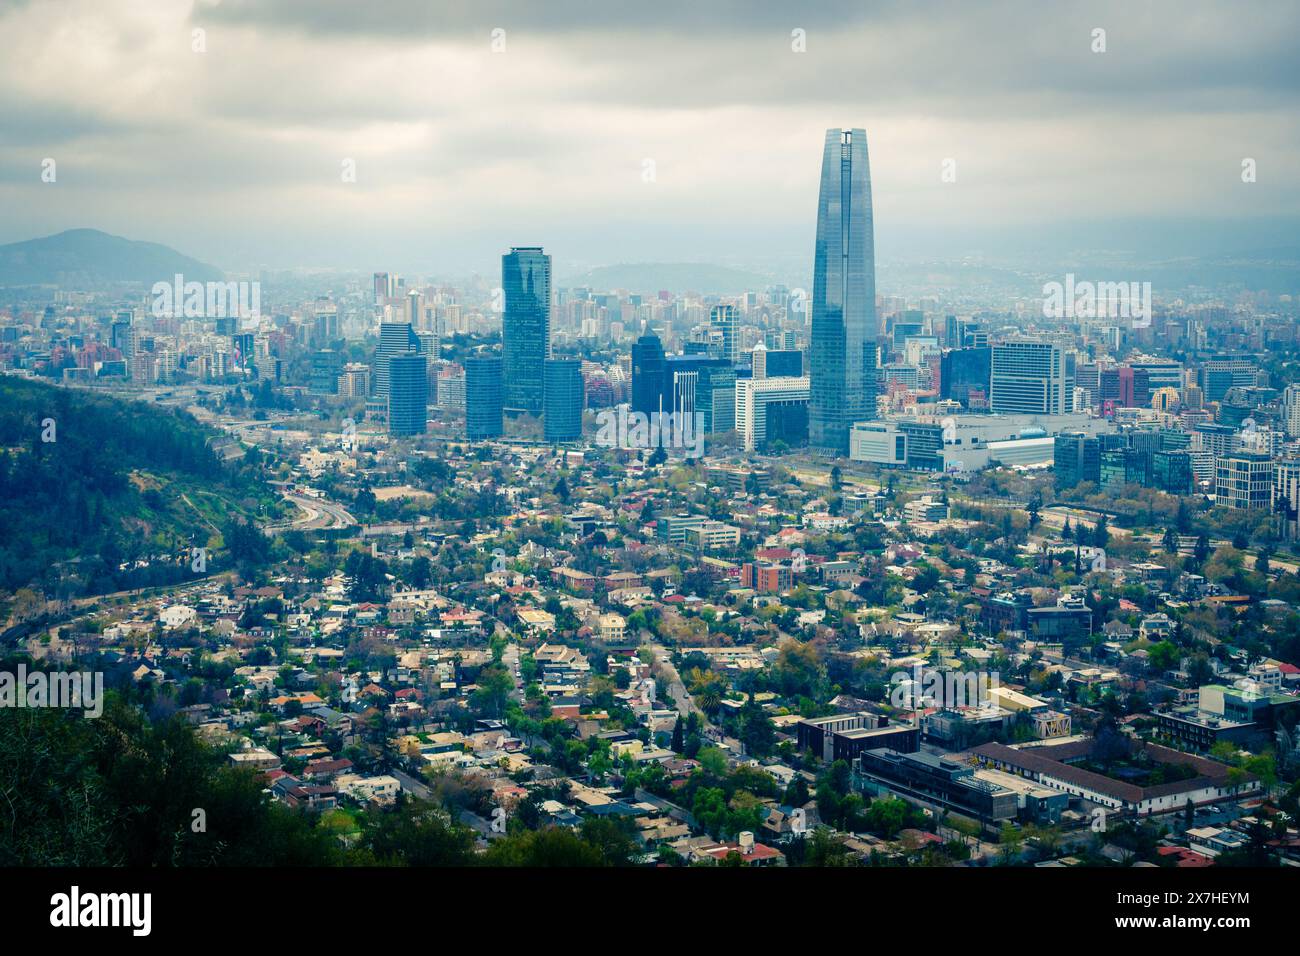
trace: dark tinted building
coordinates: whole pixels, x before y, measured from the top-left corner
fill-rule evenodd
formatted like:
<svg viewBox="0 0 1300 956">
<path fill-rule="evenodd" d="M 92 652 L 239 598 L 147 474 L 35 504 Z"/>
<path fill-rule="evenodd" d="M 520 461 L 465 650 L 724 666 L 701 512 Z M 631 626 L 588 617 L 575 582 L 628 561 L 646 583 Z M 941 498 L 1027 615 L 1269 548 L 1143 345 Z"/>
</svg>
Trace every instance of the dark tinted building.
<svg viewBox="0 0 1300 956">
<path fill-rule="evenodd" d="M 544 368 L 544 436 L 546 441 L 554 442 L 575 441 L 581 437 L 584 399 L 584 386 L 581 370 L 581 361 L 576 358 L 547 359 Z"/>
<path fill-rule="evenodd" d="M 544 397 L 544 363 L 550 356 L 551 290 L 551 258 L 539 247 L 515 247 L 503 257 L 502 282 L 504 295 L 503 344 L 505 408 L 537 414 L 542 411 Z"/>
<path fill-rule="evenodd" d="M 477 356 L 468 358 L 463 363 L 465 371 L 466 436 L 470 441 L 495 438 L 503 435 L 503 360 L 498 356 Z"/>
<path fill-rule="evenodd" d="M 425 434 L 427 425 L 428 386 L 427 356 L 416 353 L 407 353 L 392 356 L 388 360 L 388 372 L 389 386 L 388 396 L 389 414 L 388 430 L 390 435 L 405 436 Z"/>
</svg>

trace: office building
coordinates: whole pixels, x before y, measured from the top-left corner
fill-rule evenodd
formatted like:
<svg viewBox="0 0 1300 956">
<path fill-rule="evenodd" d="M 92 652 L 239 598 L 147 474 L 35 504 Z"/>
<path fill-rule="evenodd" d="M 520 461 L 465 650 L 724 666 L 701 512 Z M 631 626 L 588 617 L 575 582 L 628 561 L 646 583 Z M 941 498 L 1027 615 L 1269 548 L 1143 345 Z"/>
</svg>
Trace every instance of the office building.
<svg viewBox="0 0 1300 956">
<path fill-rule="evenodd" d="M 956 349 L 945 352 L 940 359 L 939 396 L 941 400 L 957 401 L 965 408 L 986 408 L 990 385 L 992 352 L 989 347 Z"/>
<path fill-rule="evenodd" d="M 329 349 L 322 349 L 313 353 L 311 362 L 310 383 L 310 390 L 313 394 L 324 395 L 338 394 L 338 382 L 342 367 L 342 354 Z"/>
<path fill-rule="evenodd" d="M 1068 414 L 1073 412 L 1074 372 L 1074 356 L 1063 352 L 1059 346 L 1045 342 L 1022 340 L 992 346 L 990 406 L 995 413 L 1018 413 Z"/>
<path fill-rule="evenodd" d="M 408 322 L 383 322 L 380 326 L 380 336 L 375 355 L 375 366 L 373 380 L 376 397 L 387 398 L 389 391 L 389 360 L 396 355 L 419 352 L 419 341 L 414 332 L 412 325 Z"/>
<path fill-rule="evenodd" d="M 466 436 L 470 441 L 497 438 L 503 434 L 503 408 L 504 396 L 503 373 L 503 360 L 497 356 L 472 356 L 464 360 L 466 424 Z"/>
<path fill-rule="evenodd" d="M 1083 482 L 1099 483 L 1100 479 L 1100 444 L 1098 439 L 1080 432 L 1072 432 L 1055 435 L 1053 463 L 1054 479 L 1056 489 L 1071 489 Z"/>
<path fill-rule="evenodd" d="M 761 450 L 778 441 L 789 447 L 797 447 L 807 443 L 809 436 L 809 420 L 810 382 L 807 377 L 791 378 L 742 379 L 735 382 L 735 428 L 739 432 L 747 451 Z"/>
<path fill-rule="evenodd" d="M 817 215 L 811 323 L 809 426 L 811 446 L 820 454 L 845 456 L 849 453 L 850 431 L 856 422 L 875 417 L 878 322 L 875 301 L 874 243 L 867 138 L 864 129 L 830 130 L 825 135 Z"/>
<path fill-rule="evenodd" d="M 539 247 L 514 247 L 502 259 L 502 283 L 504 295 L 503 338 L 503 370 L 505 390 L 505 408 L 539 415 L 544 407 L 544 363 L 551 355 L 551 258 Z"/>
<path fill-rule="evenodd" d="M 710 312 L 710 324 L 722 332 L 722 343 L 721 356 L 733 365 L 739 360 L 739 324 L 736 307 L 728 304 L 713 306 Z"/>
<path fill-rule="evenodd" d="M 411 436 L 425 433 L 427 425 L 428 385 L 427 356 L 412 352 L 394 355 L 388 358 L 388 433 L 393 436 Z"/>
<path fill-rule="evenodd" d="M 1273 492 L 1273 462 L 1268 455 L 1245 452 L 1234 452 L 1217 458 L 1215 493 L 1215 503 L 1236 509 L 1265 510 L 1272 506 Z"/>
<path fill-rule="evenodd" d="M 661 340 L 655 335 L 643 335 L 632 345 L 631 362 L 631 410 L 648 415 L 660 411 L 660 403 L 664 391 L 665 355 Z"/>
<path fill-rule="evenodd" d="M 797 349 L 769 349 L 760 342 L 751 353 L 752 363 L 752 375 L 754 379 L 788 377 L 802 377 L 804 373 L 802 351 Z"/>
<path fill-rule="evenodd" d="M 581 372 L 581 360 L 576 358 L 554 358 L 546 360 L 544 368 L 544 437 L 547 442 L 577 441 L 582 435 L 582 415 L 584 404 L 584 384 Z"/>
</svg>

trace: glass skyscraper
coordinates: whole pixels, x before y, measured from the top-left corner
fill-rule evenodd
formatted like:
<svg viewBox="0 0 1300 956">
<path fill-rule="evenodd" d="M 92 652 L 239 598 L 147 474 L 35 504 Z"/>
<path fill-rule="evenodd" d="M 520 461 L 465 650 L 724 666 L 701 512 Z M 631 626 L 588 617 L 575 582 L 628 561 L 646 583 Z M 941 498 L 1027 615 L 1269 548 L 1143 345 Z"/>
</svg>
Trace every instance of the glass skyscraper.
<svg viewBox="0 0 1300 956">
<path fill-rule="evenodd" d="M 428 396 L 427 359 L 425 355 L 413 352 L 392 355 L 387 360 L 388 380 L 389 434 L 395 436 L 408 436 L 426 433 Z"/>
<path fill-rule="evenodd" d="M 544 363 L 551 355 L 550 331 L 551 311 L 551 258 L 539 247 L 512 247 L 510 252 L 502 257 L 502 283 L 504 295 L 503 344 L 505 408 L 537 414 L 542 411 L 544 390 Z"/>
<path fill-rule="evenodd" d="M 631 356 L 631 411 L 648 414 L 660 411 L 660 400 L 663 392 L 666 357 L 661 341 L 656 335 L 642 335 L 632 347 Z"/>
<path fill-rule="evenodd" d="M 581 370 L 581 360 L 576 358 L 547 359 L 544 366 L 545 382 L 544 411 L 544 439 L 549 442 L 575 441 L 581 438 L 584 397 L 584 383 Z"/>
<path fill-rule="evenodd" d="M 825 137 L 817 217 L 811 321 L 809 442 L 818 454 L 848 456 L 849 434 L 855 422 L 875 417 L 878 324 L 875 303 L 874 245 L 867 140 L 864 129 L 828 130 Z"/>
<path fill-rule="evenodd" d="M 387 397 L 389 392 L 389 359 L 396 355 L 419 352 L 420 344 L 410 323 L 404 322 L 383 322 L 380 326 L 379 342 L 375 354 L 375 364 L 374 385 L 376 397 Z"/>
<path fill-rule="evenodd" d="M 475 356 L 464 359 L 465 379 L 466 436 L 470 441 L 501 437 L 503 433 L 503 362 L 499 356 Z"/>
</svg>

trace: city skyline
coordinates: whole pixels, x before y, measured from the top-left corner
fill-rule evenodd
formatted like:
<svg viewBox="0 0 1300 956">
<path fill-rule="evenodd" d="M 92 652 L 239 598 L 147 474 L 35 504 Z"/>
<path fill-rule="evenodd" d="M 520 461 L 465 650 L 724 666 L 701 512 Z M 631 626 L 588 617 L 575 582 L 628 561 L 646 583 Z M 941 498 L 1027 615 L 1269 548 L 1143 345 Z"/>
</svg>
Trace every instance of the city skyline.
<svg viewBox="0 0 1300 956">
<path fill-rule="evenodd" d="M 696 868 L 794 868 L 788 883 L 833 879 L 907 923 L 939 913 L 954 927 L 998 909 L 1017 921 L 1008 945 L 1102 928 L 1244 928 L 1285 918 L 1283 874 L 1300 866 L 1300 10 L 1248 1 L 1042 4 L 826 0 L 812 8 L 770 0 L 654 5 L 503 0 L 445 9 L 416 0 L 0 0 L 0 869 L 21 931 L 85 926 L 186 940 L 215 917 L 229 932 L 308 944 L 351 912 L 379 915 L 378 944 L 402 946 L 421 922 L 401 918 L 413 877 L 451 921 L 478 925 L 459 899 L 478 882 L 548 926 L 591 936 L 586 902 L 626 923 L 642 881 L 670 886 Z M 239 868 L 236 898 L 208 892 L 202 869 Z M 668 933 L 686 927 L 681 910 L 637 920 Z M 952 893 L 959 870 L 981 869 L 976 888 Z"/>
</svg>

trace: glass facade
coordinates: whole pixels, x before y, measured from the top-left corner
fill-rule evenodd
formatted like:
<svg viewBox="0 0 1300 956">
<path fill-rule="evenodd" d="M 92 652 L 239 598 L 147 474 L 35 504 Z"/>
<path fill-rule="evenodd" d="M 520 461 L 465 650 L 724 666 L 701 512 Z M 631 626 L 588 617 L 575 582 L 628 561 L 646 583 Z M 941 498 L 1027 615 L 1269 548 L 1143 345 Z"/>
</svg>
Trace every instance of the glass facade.
<svg viewBox="0 0 1300 956">
<path fill-rule="evenodd" d="M 428 386 L 427 356 L 416 353 L 405 353 L 392 356 L 387 360 L 389 376 L 389 435 L 405 436 L 425 434 L 427 425 Z"/>
<path fill-rule="evenodd" d="M 545 395 L 544 400 L 544 439 L 549 442 L 577 441 L 581 436 L 584 399 L 584 384 L 581 372 L 581 360 L 574 358 L 547 359 L 544 368 Z"/>
<path fill-rule="evenodd" d="M 875 301 L 874 245 L 867 140 L 864 129 L 830 130 L 825 135 L 817 218 L 811 320 L 810 379 L 810 444 L 820 454 L 848 456 L 851 425 L 875 416 L 875 404 L 878 325 Z"/>
<path fill-rule="evenodd" d="M 551 299 L 551 258 L 539 247 L 515 247 L 503 257 L 502 282 L 504 296 L 503 343 L 505 408 L 537 414 L 542 411 L 544 390 L 544 363 L 550 357 Z"/>
<path fill-rule="evenodd" d="M 464 362 L 465 380 L 466 435 L 468 440 L 479 440 L 500 437 L 503 433 L 503 363 L 501 357 L 489 356 L 468 357 Z"/>
</svg>

